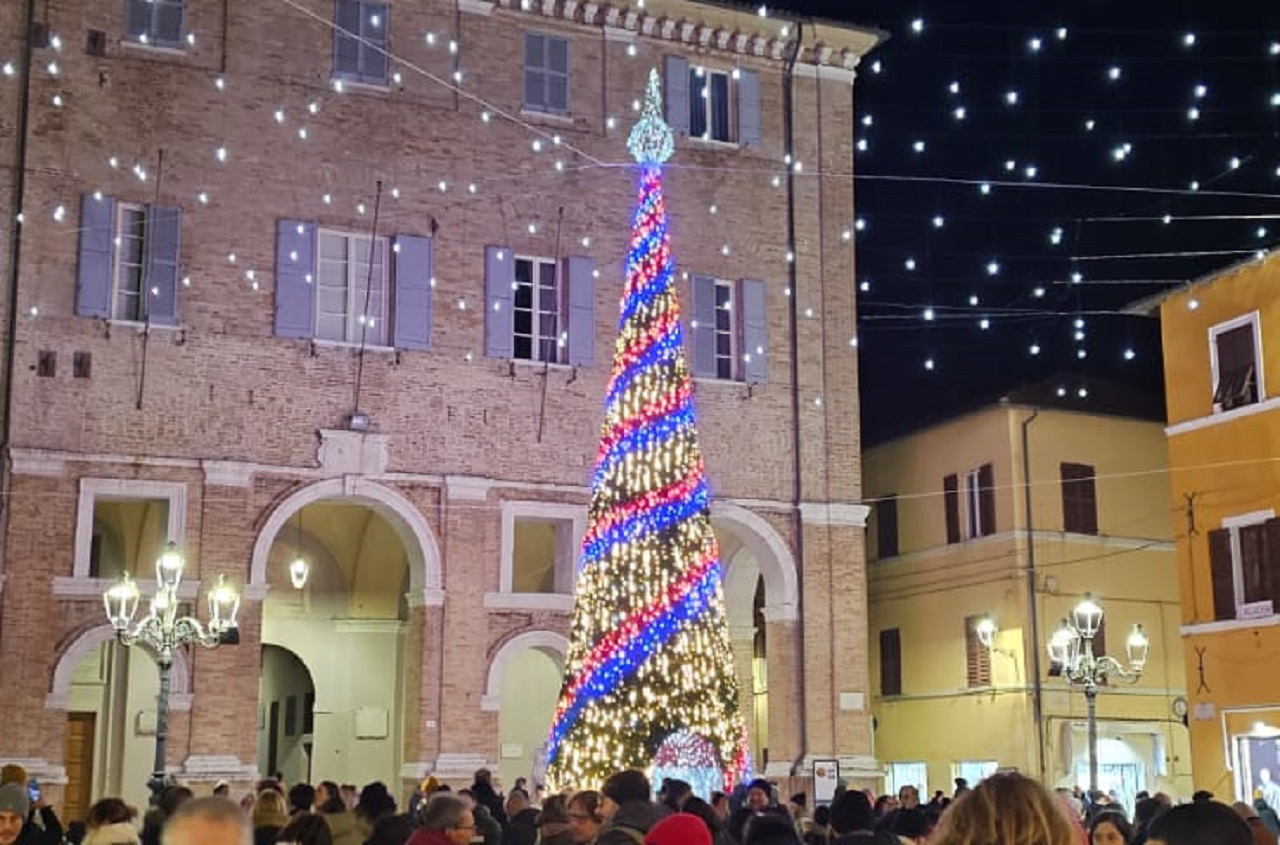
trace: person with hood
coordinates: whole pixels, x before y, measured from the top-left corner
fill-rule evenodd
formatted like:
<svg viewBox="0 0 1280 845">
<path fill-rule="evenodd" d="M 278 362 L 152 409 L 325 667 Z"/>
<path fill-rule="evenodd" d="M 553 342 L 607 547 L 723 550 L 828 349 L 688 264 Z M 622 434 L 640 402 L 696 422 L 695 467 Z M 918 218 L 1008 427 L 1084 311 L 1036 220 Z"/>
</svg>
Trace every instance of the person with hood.
<svg viewBox="0 0 1280 845">
<path fill-rule="evenodd" d="M 606 823 L 597 837 L 597 845 L 638 845 L 663 815 L 658 805 L 651 800 L 652 792 L 650 782 L 644 773 L 633 769 L 615 773 L 606 780 L 601 790 L 602 798 L 599 810 Z M 705 830 L 705 825 L 695 817 L 695 821 Z"/>
<path fill-rule="evenodd" d="M 482 768 L 475 771 L 474 780 L 470 790 L 477 805 L 482 805 L 486 807 L 493 818 L 500 826 L 505 826 L 507 821 L 502 798 L 492 783 L 492 774 L 489 769 Z"/>
<path fill-rule="evenodd" d="M 134 822 L 138 811 L 118 798 L 105 798 L 91 806 L 86 817 L 86 834 L 80 845 L 139 845 L 139 834 Z"/>
</svg>

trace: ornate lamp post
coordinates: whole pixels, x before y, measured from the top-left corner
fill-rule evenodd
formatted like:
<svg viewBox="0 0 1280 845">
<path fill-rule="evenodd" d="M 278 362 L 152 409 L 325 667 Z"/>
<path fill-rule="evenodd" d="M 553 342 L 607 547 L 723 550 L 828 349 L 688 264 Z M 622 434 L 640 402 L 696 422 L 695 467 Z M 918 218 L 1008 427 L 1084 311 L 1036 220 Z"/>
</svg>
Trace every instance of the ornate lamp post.
<svg viewBox="0 0 1280 845">
<path fill-rule="evenodd" d="M 1087 595 L 1073 610 L 1070 620 L 1064 619 L 1048 642 L 1049 657 L 1070 684 L 1083 690 L 1087 704 L 1089 769 L 1089 788 L 1091 792 L 1098 788 L 1096 702 L 1099 686 L 1111 678 L 1134 684 L 1142 675 L 1148 655 L 1150 643 L 1140 624 L 1135 624 L 1126 642 L 1127 667 L 1114 657 L 1094 654 L 1094 639 L 1102 626 L 1103 610 L 1091 596 Z"/>
<path fill-rule="evenodd" d="M 156 742 L 152 777 L 148 785 L 156 795 L 164 785 L 170 689 L 170 673 L 175 649 L 191 643 L 213 648 L 224 642 L 233 641 L 237 628 L 236 617 L 240 600 L 238 592 L 221 575 L 207 594 L 209 621 L 205 626 L 195 616 L 179 615 L 180 605 L 179 593 L 185 562 L 175 543 L 169 542 L 156 562 L 156 594 L 149 599 L 149 610 L 144 617 L 134 622 L 141 597 L 137 584 L 126 573 L 103 593 L 106 614 L 121 643 L 128 647 L 141 642 L 153 649 L 160 671 L 160 686 L 157 703 Z"/>
</svg>

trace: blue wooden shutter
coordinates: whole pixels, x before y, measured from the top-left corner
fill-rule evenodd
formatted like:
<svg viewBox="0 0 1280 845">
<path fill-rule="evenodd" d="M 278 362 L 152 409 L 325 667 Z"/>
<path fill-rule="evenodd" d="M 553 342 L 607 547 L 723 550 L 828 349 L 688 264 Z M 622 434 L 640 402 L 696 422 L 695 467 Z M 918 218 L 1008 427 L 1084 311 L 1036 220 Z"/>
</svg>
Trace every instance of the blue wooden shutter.
<svg viewBox="0 0 1280 845">
<path fill-rule="evenodd" d="M 667 56 L 665 64 L 665 82 L 666 116 L 667 122 L 675 133 L 688 135 L 690 126 L 689 81 L 689 68 L 687 59 L 679 56 Z"/>
<path fill-rule="evenodd" d="M 289 338 L 311 338 L 314 334 L 316 286 L 314 280 L 316 261 L 316 227 L 314 223 L 291 220 L 278 220 L 277 228 L 275 311 L 275 335 Z"/>
<path fill-rule="evenodd" d="M 336 0 L 334 40 L 334 60 L 333 75 L 344 78 L 358 78 L 360 70 L 360 43 L 357 37 L 361 31 L 361 19 L 362 3 L 358 0 Z"/>
<path fill-rule="evenodd" d="M 767 325 L 766 290 L 764 281 L 754 279 L 742 279 L 741 284 L 741 294 L 739 301 L 742 320 L 743 356 L 743 371 L 745 380 L 749 383 L 764 383 L 767 379 L 767 354 L 768 348 Z"/>
<path fill-rule="evenodd" d="M 716 281 L 715 277 L 694 275 L 692 279 L 692 317 L 690 334 L 692 342 L 692 369 L 694 377 L 705 378 L 717 378 L 716 353 Z"/>
<path fill-rule="evenodd" d="M 568 296 L 568 363 L 573 366 L 594 364 L 596 286 L 595 281 L 595 262 L 592 257 L 570 256 L 567 260 Z"/>
<path fill-rule="evenodd" d="M 543 111 L 546 106 L 546 62 L 547 38 L 540 33 L 525 32 L 524 70 L 524 108 L 531 110 Z"/>
<path fill-rule="evenodd" d="M 759 146 L 762 142 L 761 105 L 760 85 L 758 75 L 755 71 L 739 70 L 737 83 L 738 101 L 738 140 L 741 145 L 751 147 Z"/>
<path fill-rule="evenodd" d="M 179 278 L 179 262 L 181 231 L 181 209 L 177 207 L 148 206 L 146 210 L 146 265 L 144 279 L 147 322 L 159 325 L 178 325 L 177 302 Z"/>
<path fill-rule="evenodd" d="M 79 248 L 75 309 L 78 316 L 108 319 L 111 315 L 111 301 L 114 239 L 115 203 L 113 198 L 105 196 L 98 198 L 91 194 L 84 194 L 81 201 Z"/>
<path fill-rule="evenodd" d="M 433 243 L 430 238 L 402 234 L 395 236 L 393 253 L 395 292 L 393 320 L 393 344 L 396 348 L 416 350 L 430 349 L 432 304 Z"/>
<path fill-rule="evenodd" d="M 485 354 L 490 357 L 511 358 L 514 354 L 513 286 L 514 280 L 514 255 L 509 247 L 488 246 L 485 255 Z"/>
</svg>

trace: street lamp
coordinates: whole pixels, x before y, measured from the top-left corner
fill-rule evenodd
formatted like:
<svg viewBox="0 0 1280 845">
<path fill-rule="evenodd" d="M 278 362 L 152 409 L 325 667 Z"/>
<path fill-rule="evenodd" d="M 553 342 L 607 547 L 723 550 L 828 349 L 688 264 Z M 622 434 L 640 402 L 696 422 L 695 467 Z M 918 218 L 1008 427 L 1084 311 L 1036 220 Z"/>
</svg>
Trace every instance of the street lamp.
<svg viewBox="0 0 1280 845">
<path fill-rule="evenodd" d="M 239 593 L 220 575 L 207 594 L 209 616 L 208 625 L 203 625 L 195 616 L 179 615 L 180 606 L 179 591 L 186 561 L 171 540 L 156 561 L 156 593 L 149 601 L 149 610 L 144 617 L 134 622 L 141 597 L 137 584 L 125 573 L 103 593 L 106 614 L 120 642 L 128 647 L 141 642 L 154 650 L 160 673 L 160 686 L 157 703 L 156 742 L 152 777 L 148 785 L 156 795 L 164 785 L 170 687 L 170 672 L 175 649 L 192 642 L 211 649 L 224 642 L 233 641 L 237 628 L 236 617 L 240 600 Z"/>
<path fill-rule="evenodd" d="M 1096 702 L 1099 686 L 1112 678 L 1134 684 L 1142 675 L 1148 655 L 1150 643 L 1140 624 L 1135 624 L 1126 642 L 1127 667 L 1114 657 L 1094 654 L 1094 640 L 1100 630 L 1104 613 L 1100 605 L 1087 594 L 1084 599 L 1073 609 L 1070 620 L 1064 619 L 1047 644 L 1050 659 L 1072 686 L 1082 688 L 1087 702 L 1089 771 L 1089 788 L 1091 792 L 1098 788 Z"/>
</svg>

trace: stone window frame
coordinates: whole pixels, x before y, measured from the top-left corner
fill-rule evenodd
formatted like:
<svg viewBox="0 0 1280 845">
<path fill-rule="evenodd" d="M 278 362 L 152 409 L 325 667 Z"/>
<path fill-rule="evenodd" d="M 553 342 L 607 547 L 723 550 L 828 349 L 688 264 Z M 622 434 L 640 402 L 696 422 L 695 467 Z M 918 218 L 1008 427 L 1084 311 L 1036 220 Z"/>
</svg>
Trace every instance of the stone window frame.
<svg viewBox="0 0 1280 845">
<path fill-rule="evenodd" d="M 95 503 L 100 499 L 129 500 L 145 499 L 150 500 L 162 499 L 168 501 L 168 538 L 185 551 L 186 519 L 188 485 L 183 482 L 104 478 L 82 478 L 79 485 L 72 575 L 54 578 L 54 594 L 59 597 L 101 600 L 102 593 L 115 579 L 90 576 L 90 571 Z M 153 586 L 153 572 L 132 573 L 144 594 L 149 594 Z M 193 599 L 196 595 L 196 579 L 185 579 L 179 596 Z"/>
<path fill-rule="evenodd" d="M 1216 401 L 1212 403 L 1212 415 L 1224 415 L 1262 404 L 1269 398 L 1266 389 L 1263 354 L 1263 345 L 1260 310 L 1254 310 L 1210 326 L 1207 331 L 1211 372 L 1210 386 L 1211 396 L 1217 392 L 1220 378 L 1217 339 L 1222 334 L 1246 326 L 1252 326 L 1254 354 L 1254 376 L 1256 385 L 1257 401 L 1225 411 Z"/>
<path fill-rule="evenodd" d="M 514 546 L 516 521 L 523 519 L 533 519 L 571 523 L 575 543 L 586 533 L 587 509 L 583 504 L 540 501 L 509 501 L 501 502 L 501 536 L 499 582 L 499 590 L 485 595 L 485 607 L 498 610 L 549 610 L 571 612 L 573 607 L 573 583 L 576 578 L 577 548 L 573 547 L 563 564 L 568 568 L 565 592 L 545 593 L 517 593 L 512 591 L 514 576 Z"/>
</svg>

